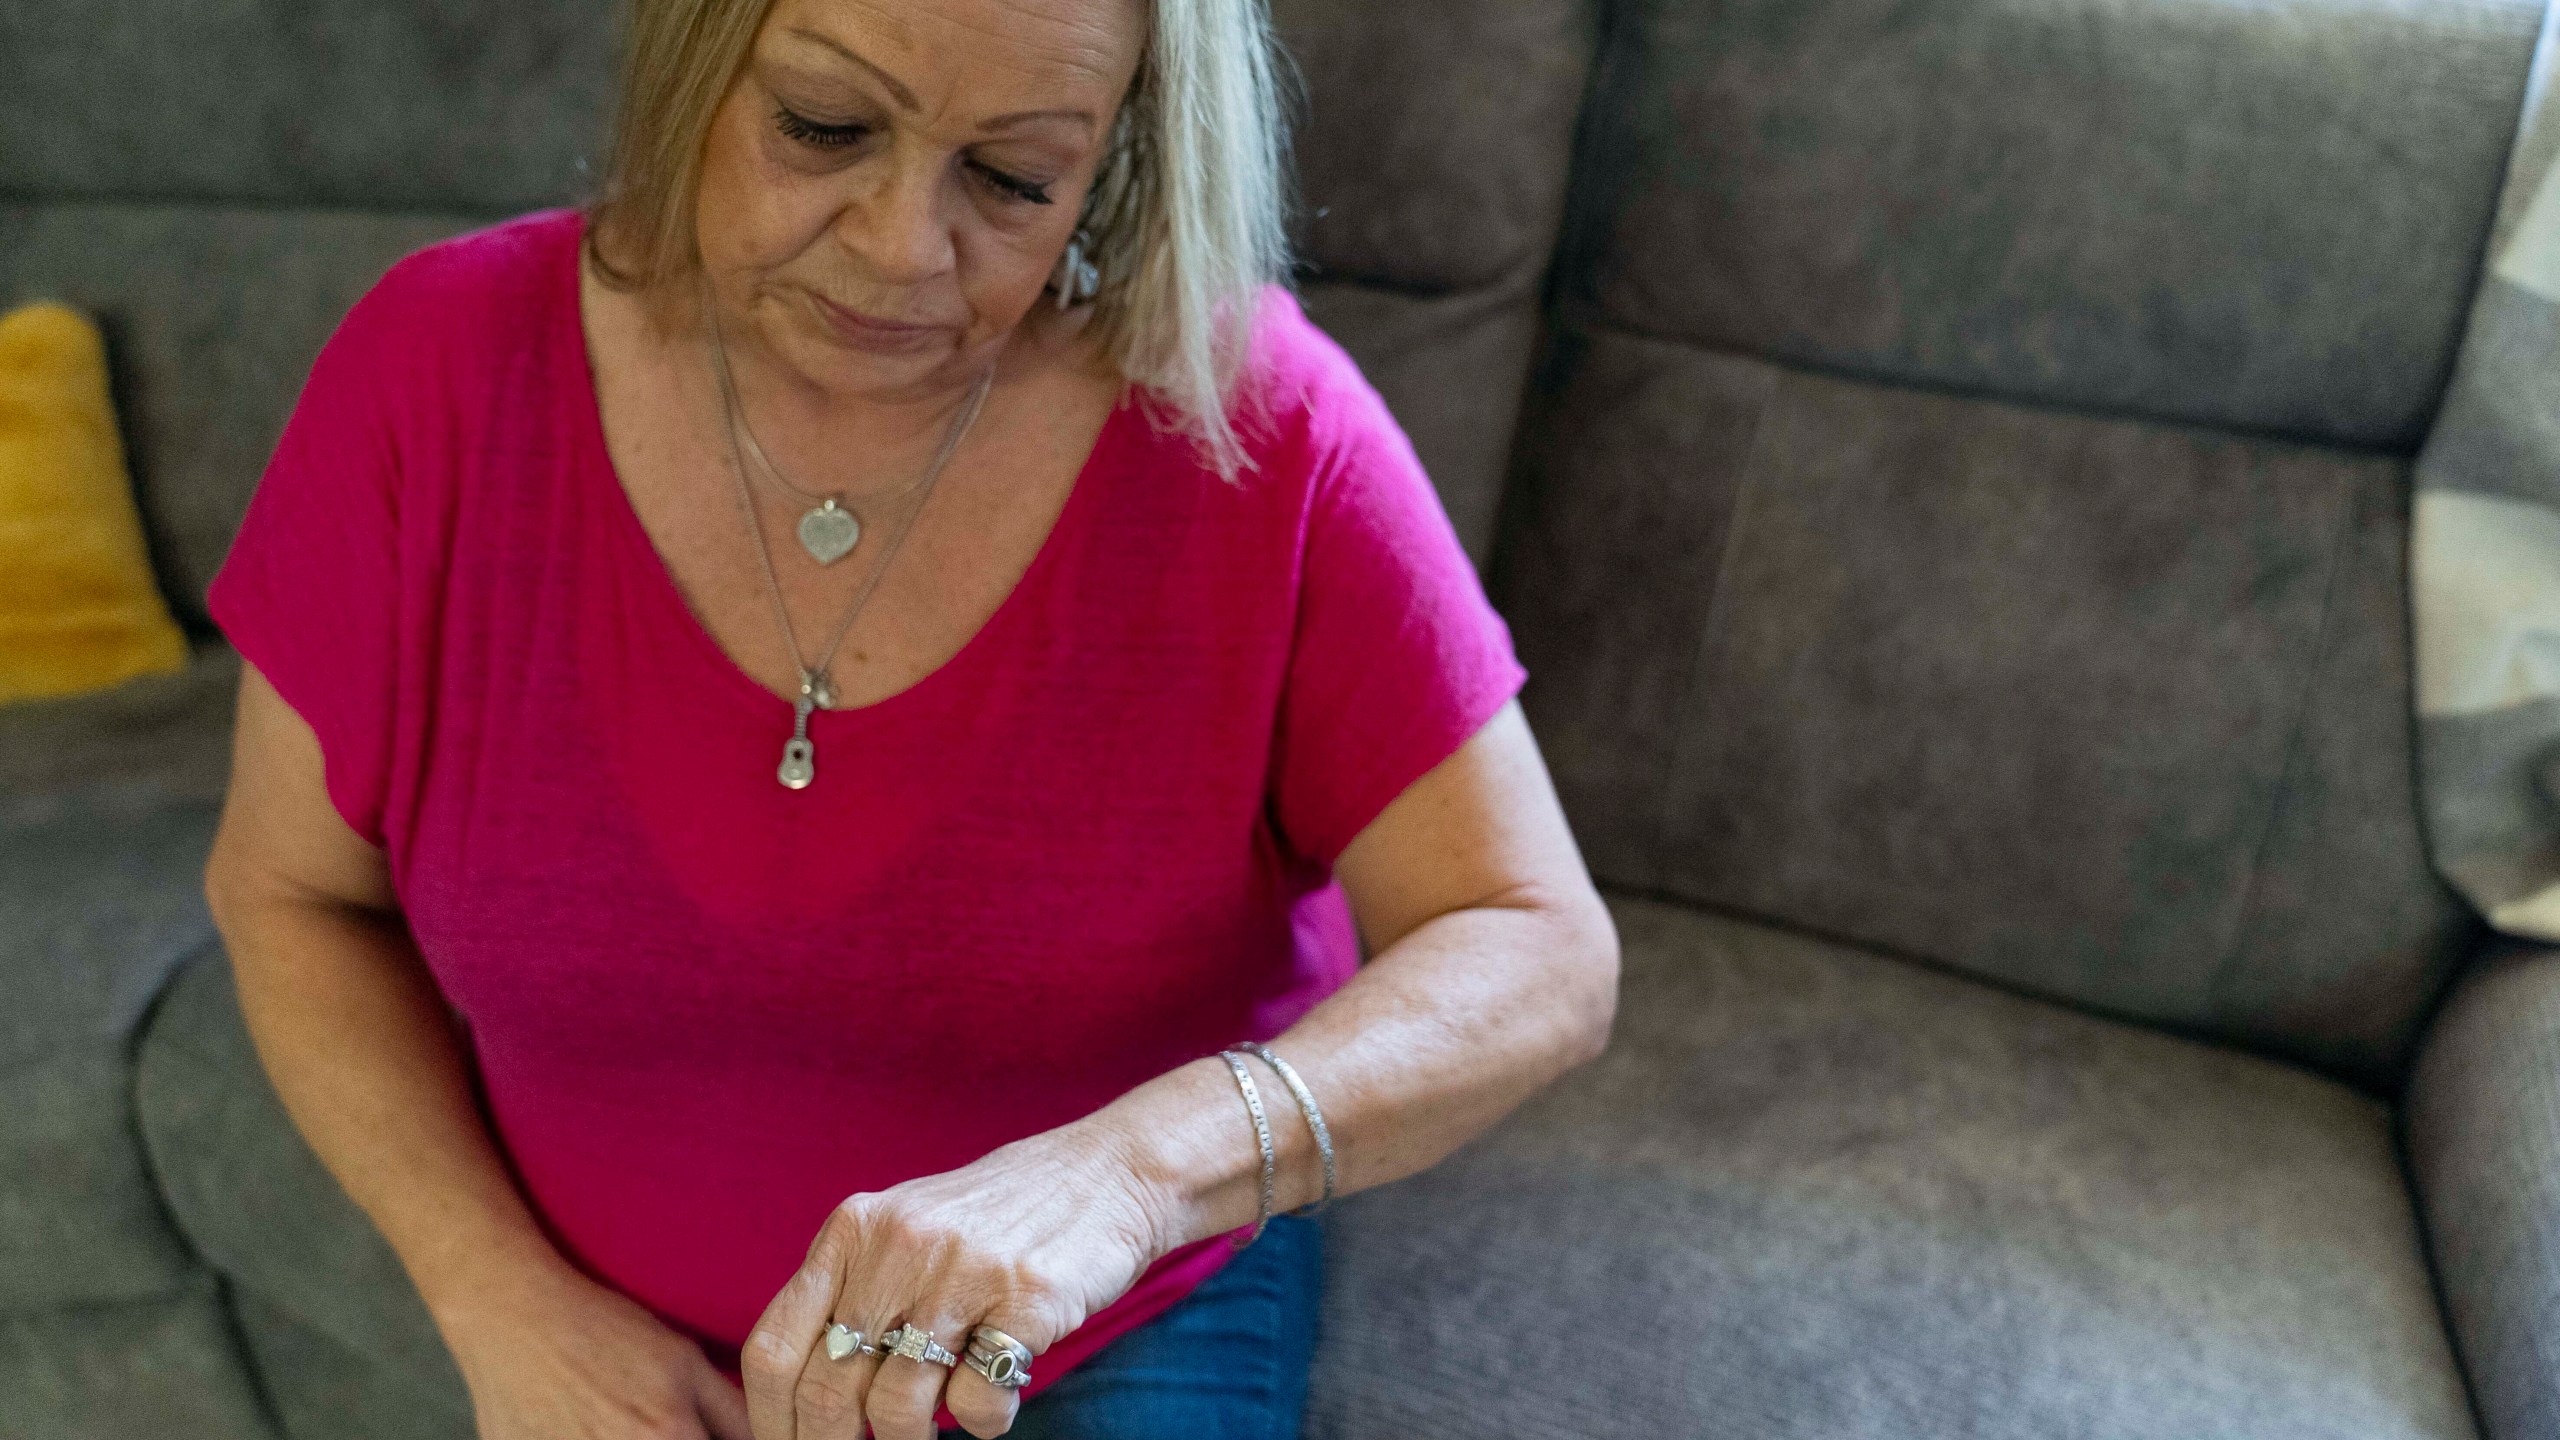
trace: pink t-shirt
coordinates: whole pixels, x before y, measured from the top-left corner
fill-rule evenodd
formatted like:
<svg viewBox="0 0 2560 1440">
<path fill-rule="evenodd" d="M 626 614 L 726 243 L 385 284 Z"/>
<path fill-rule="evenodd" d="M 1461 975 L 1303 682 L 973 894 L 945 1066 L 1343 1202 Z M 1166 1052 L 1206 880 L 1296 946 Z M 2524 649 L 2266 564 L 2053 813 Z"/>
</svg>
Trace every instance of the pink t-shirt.
<svg viewBox="0 0 2560 1440">
<path fill-rule="evenodd" d="M 207 599 L 212 617 L 319 736 L 330 799 L 354 830 L 380 847 L 426 963 L 467 1024 L 498 1140 L 550 1237 L 572 1261 L 693 1337 L 734 1378 L 740 1344 L 841 1198 L 964 1165 L 1003 1143 L 1076 1120 L 1160 1073 L 1244 1039 L 1271 1039 L 1356 971 L 1359 943 L 1331 862 L 1386 804 L 1480 728 L 1527 678 L 1409 443 L 1352 362 L 1278 286 L 1265 291 L 1247 383 L 1272 396 L 1276 422 L 1249 439 L 1260 468 L 1232 489 L 1123 393 L 1038 556 L 991 619 L 950 662 L 883 702 L 812 715 L 817 778 L 797 793 L 774 778 L 793 708 L 734 665 L 692 613 L 629 504 L 606 453 L 578 309 L 579 211 L 556 208 L 485 227 L 404 257 L 351 309 L 318 357 Z M 1231 1255 L 1222 1235 L 1175 1250 L 1040 1359 L 1029 1394 L 1180 1298 Z"/>
</svg>

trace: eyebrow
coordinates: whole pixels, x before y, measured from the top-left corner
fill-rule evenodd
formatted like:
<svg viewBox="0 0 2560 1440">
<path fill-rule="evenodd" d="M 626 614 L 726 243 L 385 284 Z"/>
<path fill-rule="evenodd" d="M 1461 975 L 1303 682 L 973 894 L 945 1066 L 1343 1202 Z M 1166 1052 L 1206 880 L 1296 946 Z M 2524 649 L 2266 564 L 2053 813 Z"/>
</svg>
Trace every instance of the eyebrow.
<svg viewBox="0 0 2560 1440">
<path fill-rule="evenodd" d="M 891 95 L 901 107 L 911 112 L 920 109 L 920 104 L 910 89 L 878 66 L 827 35 L 804 27 L 794 26 L 785 31 L 791 36 L 820 45 L 869 72 Z M 1089 134 L 1096 126 L 1091 112 L 1070 108 L 1012 112 L 986 121 L 981 128 L 996 129 L 1038 119 L 1069 119 L 1081 123 Z"/>
</svg>

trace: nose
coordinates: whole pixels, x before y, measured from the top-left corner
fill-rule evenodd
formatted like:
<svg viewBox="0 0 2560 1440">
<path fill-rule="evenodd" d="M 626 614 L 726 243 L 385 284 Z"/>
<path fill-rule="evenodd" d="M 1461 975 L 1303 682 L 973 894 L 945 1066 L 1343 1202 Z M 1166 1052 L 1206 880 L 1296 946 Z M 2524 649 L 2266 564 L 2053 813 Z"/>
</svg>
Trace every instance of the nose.
<svg viewBox="0 0 2560 1440">
<path fill-rule="evenodd" d="M 872 169 L 874 183 L 854 197 L 841 212 L 835 229 L 840 242 L 863 260 L 880 283 L 891 286 L 914 286 L 950 270 L 955 252 L 945 208 L 944 164 L 901 148 Z"/>
</svg>

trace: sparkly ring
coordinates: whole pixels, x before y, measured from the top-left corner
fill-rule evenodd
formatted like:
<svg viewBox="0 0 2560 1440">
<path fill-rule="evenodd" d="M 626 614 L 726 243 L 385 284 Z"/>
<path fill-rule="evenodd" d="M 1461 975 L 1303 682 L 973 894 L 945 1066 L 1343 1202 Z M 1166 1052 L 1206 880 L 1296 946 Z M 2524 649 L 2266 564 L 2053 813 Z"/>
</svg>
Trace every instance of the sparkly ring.
<svg viewBox="0 0 2560 1440">
<path fill-rule="evenodd" d="M 935 1341 L 927 1331 L 911 1324 L 906 1324 L 879 1337 L 885 1355 L 892 1355 L 939 1364 L 947 1368 L 958 1364 L 958 1357 Z"/>
</svg>

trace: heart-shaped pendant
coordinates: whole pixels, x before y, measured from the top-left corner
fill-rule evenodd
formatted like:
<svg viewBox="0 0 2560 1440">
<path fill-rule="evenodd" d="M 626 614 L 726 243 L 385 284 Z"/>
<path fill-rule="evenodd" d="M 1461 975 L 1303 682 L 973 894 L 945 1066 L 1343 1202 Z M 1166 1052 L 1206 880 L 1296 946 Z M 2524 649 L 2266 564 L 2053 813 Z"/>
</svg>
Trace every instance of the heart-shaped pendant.
<svg viewBox="0 0 2560 1440">
<path fill-rule="evenodd" d="M 839 508 L 830 497 L 820 506 L 805 513 L 797 524 L 798 538 L 808 553 L 821 565 L 830 565 L 851 551 L 860 537 L 860 523 L 852 513 Z"/>
</svg>

